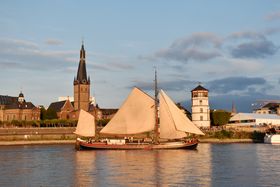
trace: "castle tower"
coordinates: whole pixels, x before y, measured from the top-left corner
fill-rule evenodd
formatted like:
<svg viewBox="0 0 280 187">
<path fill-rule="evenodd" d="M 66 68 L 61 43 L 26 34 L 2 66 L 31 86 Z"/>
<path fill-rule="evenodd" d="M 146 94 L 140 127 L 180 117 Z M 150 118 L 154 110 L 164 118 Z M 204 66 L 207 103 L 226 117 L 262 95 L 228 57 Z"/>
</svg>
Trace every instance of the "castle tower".
<svg viewBox="0 0 280 187">
<path fill-rule="evenodd" d="M 208 90 L 203 87 L 200 85 L 199 85 L 191 91 L 192 93 L 192 119 L 193 123 L 197 125 L 199 127 L 210 127 L 210 113 L 208 95 Z"/>
<path fill-rule="evenodd" d="M 90 79 L 91 78 L 87 77 L 86 65 L 85 56 L 86 56 L 84 48 L 84 46 L 83 42 L 81 47 L 80 54 L 80 59 L 78 68 L 77 75 L 78 76 L 74 77 L 74 106 L 75 110 L 79 110 L 82 109 L 86 111 L 90 110 L 89 109 L 90 99 Z"/>
</svg>

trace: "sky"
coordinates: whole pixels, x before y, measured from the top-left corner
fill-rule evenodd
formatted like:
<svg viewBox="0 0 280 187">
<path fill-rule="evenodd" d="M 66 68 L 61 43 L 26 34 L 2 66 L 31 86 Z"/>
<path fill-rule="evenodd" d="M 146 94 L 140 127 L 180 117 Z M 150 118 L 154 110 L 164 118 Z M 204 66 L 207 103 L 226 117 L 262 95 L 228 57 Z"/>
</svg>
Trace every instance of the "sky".
<svg viewBox="0 0 280 187">
<path fill-rule="evenodd" d="M 237 0 L 233 1 L 215 0 L 191 0 L 187 1 L 177 0 L 155 1 L 145 0 L 138 1 L 122 0 L 105 0 L 101 1 L 93 0 L 76 1 L 72 0 L 51 0 L 47 1 L 29 0 L 24 1 L 16 0 L 0 1 L 0 95 L 18 96 L 19 92 L 23 92 L 27 101 L 31 101 L 36 105 L 43 105 L 47 107 L 52 102 L 57 101 L 59 96 L 73 96 L 73 80 L 76 75 L 79 61 L 79 51 L 84 40 L 86 55 L 87 72 L 91 80 L 91 95 L 95 97 L 97 102 L 101 108 L 115 108 L 120 106 L 134 85 L 153 95 L 154 67 L 157 67 L 159 87 L 164 90 L 176 102 L 181 102 L 190 107 L 191 91 L 200 83 L 209 90 L 210 109 L 230 109 L 233 102 L 238 111 L 250 111 L 253 103 L 259 100 L 280 99 L 280 50 L 280 1 L 274 0 Z"/>
</svg>

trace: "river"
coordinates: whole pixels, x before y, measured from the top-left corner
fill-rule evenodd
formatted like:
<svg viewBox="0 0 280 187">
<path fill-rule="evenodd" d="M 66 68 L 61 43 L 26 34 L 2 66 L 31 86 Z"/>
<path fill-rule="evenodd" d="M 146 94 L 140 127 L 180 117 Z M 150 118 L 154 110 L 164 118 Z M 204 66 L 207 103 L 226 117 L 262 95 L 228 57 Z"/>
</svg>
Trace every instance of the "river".
<svg viewBox="0 0 280 187">
<path fill-rule="evenodd" d="M 152 151 L 148 150 L 128 151 L 74 151 L 74 145 L 41 145 L 19 146 L 0 146 L 0 186 L 216 186 L 280 186 L 280 146 L 276 146 L 264 144 L 213 144 L 201 143 L 196 151 L 188 150 L 158 150 Z"/>
</svg>

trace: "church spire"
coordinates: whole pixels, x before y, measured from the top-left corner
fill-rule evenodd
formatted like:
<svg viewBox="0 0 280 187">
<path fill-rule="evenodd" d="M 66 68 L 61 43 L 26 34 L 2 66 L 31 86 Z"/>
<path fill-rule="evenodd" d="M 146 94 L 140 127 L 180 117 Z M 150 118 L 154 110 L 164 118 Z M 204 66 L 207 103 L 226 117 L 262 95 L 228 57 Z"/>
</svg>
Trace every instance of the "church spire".
<svg viewBox="0 0 280 187">
<path fill-rule="evenodd" d="M 86 63 L 85 59 L 86 53 L 84 47 L 84 43 L 82 40 L 82 44 L 80 52 L 80 58 L 79 65 L 77 73 L 77 76 L 74 82 L 75 85 L 75 83 L 78 84 L 76 83 L 84 84 L 88 84 L 89 82 L 88 77 L 87 79 Z"/>
</svg>

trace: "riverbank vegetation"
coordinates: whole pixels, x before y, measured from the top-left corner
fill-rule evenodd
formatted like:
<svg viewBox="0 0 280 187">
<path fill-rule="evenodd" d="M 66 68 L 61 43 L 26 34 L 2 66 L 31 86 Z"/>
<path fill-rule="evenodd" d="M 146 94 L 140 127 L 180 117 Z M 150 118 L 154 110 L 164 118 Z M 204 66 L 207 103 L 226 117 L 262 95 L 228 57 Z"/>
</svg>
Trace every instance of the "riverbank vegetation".
<svg viewBox="0 0 280 187">
<path fill-rule="evenodd" d="M 232 130 L 228 130 L 222 129 L 216 130 L 212 128 L 213 129 L 204 130 L 205 136 L 201 136 L 198 138 L 203 139 L 221 139 L 219 140 L 228 139 L 251 139 L 255 142 L 262 142 L 265 135 L 265 133 L 264 132 L 256 131 L 246 131 Z"/>
</svg>

